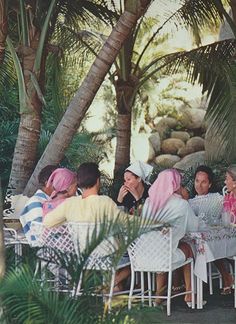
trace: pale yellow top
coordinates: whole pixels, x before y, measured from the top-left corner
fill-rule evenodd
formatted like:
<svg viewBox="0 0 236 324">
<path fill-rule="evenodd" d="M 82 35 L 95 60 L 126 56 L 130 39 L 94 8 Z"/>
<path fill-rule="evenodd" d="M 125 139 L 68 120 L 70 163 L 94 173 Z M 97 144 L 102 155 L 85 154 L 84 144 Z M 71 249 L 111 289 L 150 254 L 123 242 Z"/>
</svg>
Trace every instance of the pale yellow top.
<svg viewBox="0 0 236 324">
<path fill-rule="evenodd" d="M 107 196 L 91 195 L 86 198 L 82 198 L 82 196 L 79 196 L 68 198 L 61 204 L 52 211 L 47 214 L 43 220 L 43 224 L 47 227 L 51 227 L 59 225 L 65 222 L 84 222 L 93 223 L 100 220 L 101 221 L 105 218 L 108 220 L 115 220 L 118 216 L 120 221 L 121 219 L 127 220 L 127 217 L 133 217 L 126 214 L 121 210 L 117 207 L 113 200 Z"/>
</svg>

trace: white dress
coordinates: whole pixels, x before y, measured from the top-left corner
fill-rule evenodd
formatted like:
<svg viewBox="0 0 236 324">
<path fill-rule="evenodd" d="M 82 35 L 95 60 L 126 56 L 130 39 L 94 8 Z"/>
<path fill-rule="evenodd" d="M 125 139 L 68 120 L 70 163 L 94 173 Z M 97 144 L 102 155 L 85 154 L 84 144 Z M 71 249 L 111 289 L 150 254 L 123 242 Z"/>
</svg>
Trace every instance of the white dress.
<svg viewBox="0 0 236 324">
<path fill-rule="evenodd" d="M 167 201 L 165 206 L 161 209 L 154 215 L 152 214 L 148 199 L 146 201 L 143 207 L 142 213 L 142 217 L 147 218 L 151 218 L 156 221 L 163 223 L 167 223 L 171 225 L 173 233 L 172 245 L 173 249 L 172 259 L 174 263 L 186 260 L 184 253 L 178 248 L 179 240 L 184 237 L 187 232 L 192 231 L 198 231 L 198 219 L 195 215 L 189 204 L 186 200 L 182 199 L 180 195 L 174 194 Z"/>
</svg>

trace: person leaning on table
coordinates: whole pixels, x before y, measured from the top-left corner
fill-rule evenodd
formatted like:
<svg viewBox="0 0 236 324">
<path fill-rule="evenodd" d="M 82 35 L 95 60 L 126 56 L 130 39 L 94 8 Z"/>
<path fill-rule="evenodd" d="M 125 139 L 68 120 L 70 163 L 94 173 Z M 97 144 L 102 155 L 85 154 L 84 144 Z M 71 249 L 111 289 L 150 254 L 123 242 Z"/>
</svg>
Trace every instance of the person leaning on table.
<svg viewBox="0 0 236 324">
<path fill-rule="evenodd" d="M 175 169 L 168 169 L 159 173 L 158 177 L 149 189 L 149 197 L 147 198 L 143 207 L 142 217 L 151 219 L 163 223 L 167 223 L 171 225 L 173 229 L 172 253 L 173 257 L 173 263 L 183 261 L 190 257 L 193 257 L 193 253 L 190 246 L 186 243 L 180 241 L 188 231 L 196 231 L 198 228 L 198 219 L 194 214 L 188 203 L 181 195 L 181 174 Z M 162 295 L 167 279 L 167 273 L 158 274 L 156 278 L 157 284 L 157 288 L 156 295 Z M 191 290 L 190 264 L 186 264 L 183 268 L 186 291 Z M 191 294 L 187 294 L 185 297 L 185 301 L 188 307 L 191 307 Z M 163 301 L 157 298 L 156 302 L 159 304 Z"/>
<path fill-rule="evenodd" d="M 190 206 L 194 205 L 198 199 L 202 197 L 206 197 L 208 204 L 206 204 L 206 208 L 211 205 L 212 200 L 217 204 L 222 205 L 223 197 L 218 193 L 212 192 L 210 191 L 214 191 L 214 174 L 211 168 L 205 165 L 201 165 L 196 169 L 194 177 L 194 188 L 197 194 L 195 198 L 189 200 Z M 222 277 L 224 286 L 221 292 L 221 295 L 226 295 L 231 294 L 231 287 L 233 283 L 233 279 L 231 275 L 228 271 L 226 267 L 224 259 L 214 260 L 214 263 L 219 271 Z M 213 221 L 215 216 L 219 223 L 221 219 L 217 219 L 218 215 L 212 215 Z M 211 226 L 211 219 L 209 219 L 209 223 Z"/>
<path fill-rule="evenodd" d="M 43 217 L 43 203 L 48 200 L 50 196 L 53 191 L 53 187 L 47 184 L 48 180 L 52 173 L 57 167 L 53 165 L 48 165 L 43 168 L 40 172 L 38 176 L 39 188 L 32 197 L 28 200 L 23 209 L 20 216 L 20 221 L 22 225 L 23 231 L 29 244 L 34 247 L 38 245 L 37 237 L 32 233 L 32 222 L 41 224 Z M 38 235 L 40 234 L 41 228 L 40 226 Z"/>
<path fill-rule="evenodd" d="M 80 165 L 77 172 L 78 185 L 82 192 L 82 195 L 68 198 L 52 211 L 45 216 L 43 223 L 46 227 L 53 227 L 64 223 L 65 222 L 81 222 L 92 223 L 99 222 L 99 220 L 103 221 L 105 216 L 109 220 L 119 220 L 125 223 L 128 218 L 135 217 L 127 214 L 120 210 L 110 197 L 103 195 L 99 195 L 100 183 L 100 172 L 98 168 L 98 165 L 92 162 L 88 162 Z M 122 290 L 122 282 L 130 275 L 130 266 L 123 268 L 116 273 L 114 291 Z"/>
</svg>

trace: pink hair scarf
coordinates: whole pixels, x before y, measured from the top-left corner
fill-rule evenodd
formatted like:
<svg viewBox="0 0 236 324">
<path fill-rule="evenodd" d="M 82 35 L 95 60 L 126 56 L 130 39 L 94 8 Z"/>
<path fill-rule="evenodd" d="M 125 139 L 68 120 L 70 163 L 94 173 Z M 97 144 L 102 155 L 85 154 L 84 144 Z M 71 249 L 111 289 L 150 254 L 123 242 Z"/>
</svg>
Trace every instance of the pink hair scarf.
<svg viewBox="0 0 236 324">
<path fill-rule="evenodd" d="M 45 215 L 53 209 L 57 207 L 60 203 L 61 203 L 66 199 L 63 197 L 56 197 L 58 193 L 68 190 L 71 185 L 76 181 L 76 173 L 73 172 L 66 168 L 58 168 L 52 173 L 47 182 L 46 188 L 47 187 L 53 186 L 53 191 L 48 201 L 44 203 L 43 208 L 43 214 Z"/>
<path fill-rule="evenodd" d="M 157 178 L 148 191 L 149 195 L 148 201 L 150 206 L 153 213 L 155 213 L 159 210 L 164 207 L 168 199 L 180 188 L 181 184 L 181 176 L 179 172 L 175 169 L 168 169 L 159 173 L 158 177 Z"/>
</svg>

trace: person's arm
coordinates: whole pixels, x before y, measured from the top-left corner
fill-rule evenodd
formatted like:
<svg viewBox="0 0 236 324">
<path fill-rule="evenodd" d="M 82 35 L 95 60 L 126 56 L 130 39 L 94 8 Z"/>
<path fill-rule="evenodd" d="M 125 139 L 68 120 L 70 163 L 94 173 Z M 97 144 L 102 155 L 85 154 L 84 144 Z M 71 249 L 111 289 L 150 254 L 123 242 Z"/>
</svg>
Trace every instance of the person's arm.
<svg viewBox="0 0 236 324">
<path fill-rule="evenodd" d="M 65 201 L 62 203 L 53 210 L 46 215 L 43 220 L 43 224 L 47 227 L 53 227 L 61 224 L 65 222 L 66 220 L 66 213 L 67 205 L 68 207 L 67 201 Z"/>
</svg>

